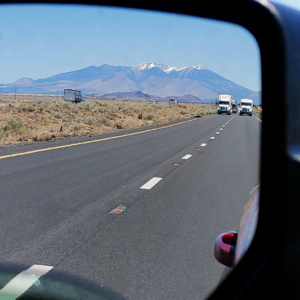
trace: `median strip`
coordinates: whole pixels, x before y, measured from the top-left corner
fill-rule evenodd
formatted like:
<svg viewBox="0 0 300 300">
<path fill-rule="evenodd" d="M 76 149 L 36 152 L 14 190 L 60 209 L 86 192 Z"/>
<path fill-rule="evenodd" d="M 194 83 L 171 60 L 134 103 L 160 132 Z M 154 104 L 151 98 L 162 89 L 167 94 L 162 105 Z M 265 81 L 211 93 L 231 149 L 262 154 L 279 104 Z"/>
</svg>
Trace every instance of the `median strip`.
<svg viewBox="0 0 300 300">
<path fill-rule="evenodd" d="M 161 180 L 163 179 L 158 177 L 154 177 L 146 183 L 140 188 L 142 189 L 146 189 L 150 190 L 153 187 Z"/>
<path fill-rule="evenodd" d="M 33 266 L 17 275 L 4 286 L 0 291 L 0 299 L 10 300 L 14 300 L 21 296 L 24 293 L 34 284 L 39 287 L 40 283 L 39 278 L 47 273 L 53 268 L 52 266 L 38 265 L 33 265 Z"/>
</svg>

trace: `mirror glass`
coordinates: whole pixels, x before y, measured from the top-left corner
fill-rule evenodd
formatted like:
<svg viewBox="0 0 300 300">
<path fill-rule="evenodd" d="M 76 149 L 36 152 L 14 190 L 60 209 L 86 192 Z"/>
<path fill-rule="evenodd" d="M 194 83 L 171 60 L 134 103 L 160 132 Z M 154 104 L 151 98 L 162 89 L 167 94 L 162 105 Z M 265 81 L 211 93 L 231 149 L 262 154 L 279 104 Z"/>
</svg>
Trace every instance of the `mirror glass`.
<svg viewBox="0 0 300 300">
<path fill-rule="evenodd" d="M 45 280 L 51 273 L 62 272 L 87 279 L 128 299 L 204 299 L 216 288 L 225 267 L 214 258 L 214 245 L 218 234 L 238 230 L 245 205 L 253 188 L 259 181 L 259 150 L 262 106 L 261 100 L 260 53 L 256 40 L 245 28 L 229 23 L 180 15 L 139 10 L 91 6 L 33 5 L 0 5 L 0 151 L 1 219 L 0 282 L 3 290 L 19 273 L 4 276 L 1 271 L 9 263 L 21 265 L 20 271 L 34 278 L 25 290 L 46 293 Z"/>
</svg>

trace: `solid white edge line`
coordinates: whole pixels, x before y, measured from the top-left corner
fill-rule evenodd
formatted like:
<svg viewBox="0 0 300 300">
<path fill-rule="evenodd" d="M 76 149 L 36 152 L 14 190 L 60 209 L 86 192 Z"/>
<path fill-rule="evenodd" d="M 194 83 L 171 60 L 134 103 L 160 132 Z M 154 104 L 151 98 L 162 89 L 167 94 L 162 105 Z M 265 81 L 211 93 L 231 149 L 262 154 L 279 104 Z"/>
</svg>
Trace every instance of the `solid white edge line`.
<svg viewBox="0 0 300 300">
<path fill-rule="evenodd" d="M 7 283 L 0 291 L 0 299 L 5 298 L 2 296 L 6 296 L 5 299 L 14 300 L 18 298 L 19 297 L 31 287 L 34 283 L 38 281 L 39 278 L 47 273 L 53 268 L 52 266 L 38 265 L 33 265 L 33 266 L 26 270 L 20 273 Z"/>
<path fill-rule="evenodd" d="M 257 117 L 254 115 L 253 115 L 255 118 L 261 122 L 263 121 L 261 120 Z"/>
<path fill-rule="evenodd" d="M 190 159 L 188 158 L 192 157 L 192 155 L 188 154 L 183 157 L 181 158 L 184 159 Z"/>
<path fill-rule="evenodd" d="M 158 177 L 154 177 L 146 183 L 140 188 L 143 189 L 150 189 L 154 186 L 161 180 L 163 179 Z"/>
<path fill-rule="evenodd" d="M 203 143 L 199 146 L 205 147 L 206 145 L 206 143 Z"/>
</svg>

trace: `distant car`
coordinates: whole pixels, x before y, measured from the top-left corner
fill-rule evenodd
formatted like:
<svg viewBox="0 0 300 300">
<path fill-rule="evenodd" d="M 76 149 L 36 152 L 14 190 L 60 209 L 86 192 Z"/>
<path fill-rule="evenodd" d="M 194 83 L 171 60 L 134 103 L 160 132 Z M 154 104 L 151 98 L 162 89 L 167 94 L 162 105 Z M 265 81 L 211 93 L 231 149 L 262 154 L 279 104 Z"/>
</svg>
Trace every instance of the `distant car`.
<svg viewBox="0 0 300 300">
<path fill-rule="evenodd" d="M 227 232 L 220 234 L 217 238 L 215 243 L 214 254 L 215 258 L 222 264 L 226 266 L 225 270 L 223 272 L 221 278 L 221 282 L 227 274 L 236 266 L 243 256 L 248 249 L 252 241 L 257 226 L 259 206 L 260 184 L 257 184 L 250 193 L 250 197 L 244 208 L 243 214 L 241 220 L 238 232 L 234 231 Z"/>
<path fill-rule="evenodd" d="M 232 111 L 233 113 L 237 113 L 237 107 L 233 107 Z"/>
<path fill-rule="evenodd" d="M 157 103 L 153 100 L 149 100 L 149 104 L 155 104 Z"/>
</svg>

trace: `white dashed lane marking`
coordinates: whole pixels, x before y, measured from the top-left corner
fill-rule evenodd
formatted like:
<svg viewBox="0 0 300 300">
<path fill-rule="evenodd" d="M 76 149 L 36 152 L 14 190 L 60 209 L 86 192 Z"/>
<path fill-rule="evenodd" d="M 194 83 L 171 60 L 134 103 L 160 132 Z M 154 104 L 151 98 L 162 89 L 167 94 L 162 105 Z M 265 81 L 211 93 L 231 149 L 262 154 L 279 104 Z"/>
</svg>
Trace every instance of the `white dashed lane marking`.
<svg viewBox="0 0 300 300">
<path fill-rule="evenodd" d="M 205 147 L 206 145 L 206 143 L 203 143 L 199 146 Z"/>
<path fill-rule="evenodd" d="M 214 137 L 209 138 L 212 140 L 216 138 Z"/>
<path fill-rule="evenodd" d="M 163 179 L 158 177 L 154 177 L 146 183 L 140 188 L 143 189 L 147 189 L 149 190 L 154 186 L 161 180 Z"/>
<path fill-rule="evenodd" d="M 25 293 L 34 283 L 37 287 L 40 283 L 39 278 L 47 273 L 53 268 L 52 266 L 38 265 L 33 265 L 33 266 L 17 275 L 4 286 L 0 291 L 0 299 L 3 299 L 14 300 L 21 296 L 24 292 Z"/>
<path fill-rule="evenodd" d="M 216 134 L 219 134 L 219 132 L 216 132 Z"/>
<path fill-rule="evenodd" d="M 181 158 L 184 159 L 190 159 L 188 158 L 192 157 L 192 155 L 188 154 L 183 157 Z"/>
</svg>

